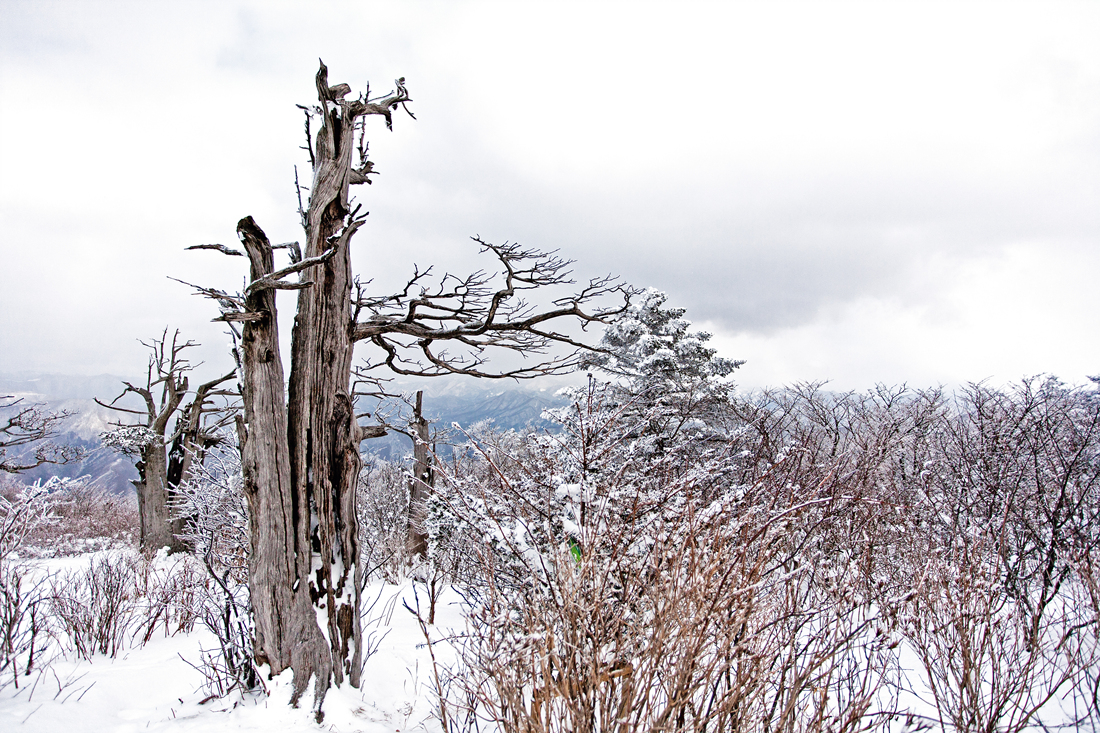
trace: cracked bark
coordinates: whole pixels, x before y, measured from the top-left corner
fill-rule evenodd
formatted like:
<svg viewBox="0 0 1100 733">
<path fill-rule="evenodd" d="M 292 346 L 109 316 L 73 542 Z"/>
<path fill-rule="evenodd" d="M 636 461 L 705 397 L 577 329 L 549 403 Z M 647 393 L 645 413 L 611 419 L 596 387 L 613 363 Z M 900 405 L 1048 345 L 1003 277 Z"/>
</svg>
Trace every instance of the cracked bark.
<svg viewBox="0 0 1100 733">
<path fill-rule="evenodd" d="M 323 63 L 316 78 L 323 124 L 316 137 L 310 202 L 303 217 L 307 238 L 303 259 L 296 265 L 275 272 L 271 241 L 249 216 L 241 220 L 237 229 L 251 264 L 251 282 L 245 292 L 244 311 L 223 316 L 243 323 L 242 349 L 244 420 L 239 426 L 246 491 L 252 520 L 250 584 L 256 621 L 256 660 L 270 665 L 272 675 L 291 667 L 294 673 L 294 705 L 314 678 L 314 706 L 319 722 L 325 693 L 331 683 L 359 685 L 362 662 L 360 604 L 361 578 L 355 493 L 360 468 L 359 443 L 367 435 L 356 423 L 351 392 L 352 329 L 350 240 L 362 222 L 348 207 L 357 120 L 365 114 L 389 114 L 390 102 L 380 107 L 361 100 L 345 102 L 346 84 L 329 88 Z M 298 301 L 291 346 L 291 365 L 285 401 L 275 298 L 277 289 L 298 289 Z M 299 284 L 284 284 L 281 278 L 300 271 Z"/>
<path fill-rule="evenodd" d="M 315 681 L 315 709 L 319 712 L 329 681 L 332 661 L 314 609 L 308 579 L 312 564 L 309 536 L 310 515 L 308 497 L 292 482 L 282 362 L 280 358 L 275 289 L 260 289 L 246 297 L 246 311 L 263 317 L 244 321 L 241 349 L 243 416 L 237 425 L 242 458 L 244 489 L 250 511 L 251 553 L 249 565 L 249 584 L 256 629 L 254 644 L 257 663 L 269 665 L 272 676 L 293 668 L 294 684 L 292 703 L 296 705 L 313 677 Z M 251 263 L 251 276 L 254 281 L 273 270 L 271 243 L 250 216 L 238 223 L 238 231 Z"/>
<path fill-rule="evenodd" d="M 413 418 L 409 424 L 414 446 L 414 462 L 413 473 L 410 483 L 409 526 L 407 542 L 410 552 L 422 558 L 426 558 L 428 552 L 427 503 L 434 486 L 434 464 L 431 448 L 429 432 L 429 422 L 423 417 L 422 406 L 423 392 L 419 390 L 416 394 Z"/>
</svg>

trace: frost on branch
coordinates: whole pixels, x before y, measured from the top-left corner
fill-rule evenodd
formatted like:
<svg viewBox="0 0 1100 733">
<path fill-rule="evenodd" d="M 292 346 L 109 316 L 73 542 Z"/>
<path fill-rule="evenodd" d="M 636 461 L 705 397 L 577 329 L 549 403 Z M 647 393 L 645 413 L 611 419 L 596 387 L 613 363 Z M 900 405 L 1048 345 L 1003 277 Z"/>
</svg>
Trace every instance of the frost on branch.
<svg viewBox="0 0 1100 733">
<path fill-rule="evenodd" d="M 29 470 L 46 463 L 55 464 L 65 464 L 81 460 L 84 456 L 84 450 L 75 446 L 58 445 L 49 440 L 58 434 L 61 423 L 74 413 L 67 411 L 51 412 L 39 404 L 25 404 L 23 399 L 8 395 L 0 395 L 0 471 L 14 473 Z M 22 451 L 13 456 L 8 455 L 8 450 L 24 447 Z"/>
<path fill-rule="evenodd" d="M 708 332 L 690 331 L 691 323 L 683 318 L 685 311 L 681 308 L 666 308 L 667 294 L 650 287 L 628 308 L 608 326 L 600 343 L 600 350 L 592 352 L 585 360 L 585 366 L 597 368 L 610 374 L 629 379 L 640 386 L 652 388 L 659 382 L 664 384 L 680 382 L 686 379 L 713 381 L 727 377 L 745 362 L 719 357 L 715 349 L 706 344 L 712 337 Z"/>
<path fill-rule="evenodd" d="M 106 447 L 127 456 L 140 456 L 143 449 L 155 444 L 160 440 L 160 436 L 149 427 L 138 425 L 132 425 L 105 432 L 100 435 L 101 442 Z"/>
<path fill-rule="evenodd" d="M 586 355 L 582 366 L 604 372 L 615 380 L 611 390 L 624 410 L 636 417 L 635 447 L 649 454 L 664 453 L 687 438 L 703 441 L 722 440 L 726 434 L 720 423 L 735 389 L 730 375 L 745 362 L 721 357 L 708 344 L 712 334 L 690 330 L 691 323 L 683 318 L 683 308 L 666 308 L 667 294 L 650 288 L 607 326 L 597 349 Z M 556 414 L 550 417 L 558 421 L 568 419 L 568 415 Z"/>
</svg>

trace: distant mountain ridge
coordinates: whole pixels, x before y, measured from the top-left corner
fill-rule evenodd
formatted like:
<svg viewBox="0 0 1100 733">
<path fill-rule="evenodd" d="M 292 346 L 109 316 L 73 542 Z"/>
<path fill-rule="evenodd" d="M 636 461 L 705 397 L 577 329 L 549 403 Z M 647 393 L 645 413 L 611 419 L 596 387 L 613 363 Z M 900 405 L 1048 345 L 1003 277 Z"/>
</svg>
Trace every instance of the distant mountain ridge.
<svg viewBox="0 0 1100 733">
<path fill-rule="evenodd" d="M 462 443 L 463 437 L 450 429 L 454 422 L 465 428 L 484 421 L 491 421 L 494 427 L 505 430 L 531 427 L 537 429 L 553 430 L 556 426 L 542 418 L 543 411 L 550 408 L 566 404 L 556 389 L 540 388 L 535 384 L 499 385 L 478 390 L 463 390 L 459 393 L 425 394 L 423 406 L 424 416 L 441 430 L 452 433 L 450 440 Z M 364 452 L 392 460 L 399 459 L 412 451 L 411 439 L 399 433 L 392 432 L 384 437 L 366 441 L 361 445 Z M 439 448 L 443 454 L 448 453 L 444 445 Z"/>
<path fill-rule="evenodd" d="M 84 399 L 89 400 L 95 397 L 108 401 L 119 394 L 122 389 L 122 377 L 106 374 L 87 376 L 48 373 L 22 372 L 0 373 L 0 394 L 8 395 L 25 396 L 34 401 L 36 396 L 51 402 L 68 399 Z"/>
<path fill-rule="evenodd" d="M 71 477 L 87 475 L 113 492 L 124 494 L 133 491 L 131 482 L 139 478 L 131 460 L 101 446 L 99 436 L 111 428 L 111 423 L 126 417 L 96 404 L 93 398 L 109 401 L 122 392 L 122 377 L 106 374 L 87 376 L 50 373 L 18 372 L 0 374 L 0 394 L 21 397 L 28 403 L 39 403 L 54 411 L 69 410 L 74 416 L 65 422 L 55 442 L 84 447 L 89 453 L 83 462 L 62 466 L 44 465 L 19 475 L 24 481 L 45 480 L 52 476 Z M 576 383 L 576 378 L 559 378 L 519 382 L 486 381 L 463 378 L 431 380 L 427 382 L 397 381 L 387 384 L 388 391 L 410 393 L 420 389 L 425 390 L 424 415 L 441 428 L 449 428 L 453 422 L 466 427 L 489 419 L 499 429 L 519 429 L 529 426 L 541 429 L 553 429 L 553 425 L 542 419 L 543 410 L 565 404 L 558 392 L 561 387 Z M 361 445 L 365 452 L 391 459 L 400 459 L 412 450 L 411 442 L 406 436 L 392 432 L 385 437 L 366 441 Z"/>
</svg>

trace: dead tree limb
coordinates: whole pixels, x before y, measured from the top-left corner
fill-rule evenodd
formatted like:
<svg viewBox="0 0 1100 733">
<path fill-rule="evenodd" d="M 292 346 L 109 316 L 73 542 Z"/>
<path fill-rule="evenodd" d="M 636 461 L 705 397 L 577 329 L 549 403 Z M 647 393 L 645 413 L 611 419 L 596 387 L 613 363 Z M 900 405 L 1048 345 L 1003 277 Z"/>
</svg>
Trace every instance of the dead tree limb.
<svg viewBox="0 0 1100 733">
<path fill-rule="evenodd" d="M 84 450 L 76 446 L 56 445 L 51 439 L 58 435 L 62 423 L 75 413 L 67 410 L 53 411 L 47 409 L 41 404 L 28 404 L 13 395 L 0 395 L 0 471 L 14 473 L 30 470 L 44 464 L 64 464 L 79 461 L 84 457 Z M 13 456 L 8 457 L 8 451 L 17 448 L 24 449 Z M 35 451 L 30 456 L 25 453 L 32 445 Z"/>
</svg>

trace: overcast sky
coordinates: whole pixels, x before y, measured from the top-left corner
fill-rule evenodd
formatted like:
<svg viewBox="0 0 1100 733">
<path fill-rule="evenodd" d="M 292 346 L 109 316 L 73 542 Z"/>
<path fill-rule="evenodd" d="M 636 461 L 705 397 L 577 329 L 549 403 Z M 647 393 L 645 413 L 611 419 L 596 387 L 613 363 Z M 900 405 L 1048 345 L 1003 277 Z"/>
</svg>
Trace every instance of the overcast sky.
<svg viewBox="0 0 1100 733">
<path fill-rule="evenodd" d="M 562 251 L 581 278 L 614 271 L 633 284 L 661 289 L 732 358 L 746 359 L 738 380 L 747 387 L 825 378 L 841 389 L 904 382 L 920 386 L 1051 373 L 1076 383 L 1100 367 L 1100 3 L 536 3 L 20 2 L 0 1 L 0 371 L 138 374 L 146 360 L 139 342 L 170 326 L 205 344 L 202 357 L 221 368 L 229 364 L 214 307 L 167 277 L 236 289 L 243 278 L 243 261 L 183 248 L 206 242 L 234 243 L 237 219 L 252 214 L 275 241 L 298 239 L 293 165 L 308 177 L 299 104 L 311 104 L 318 56 L 328 64 L 332 81 L 385 93 L 404 75 L 418 120 L 397 115 L 392 133 L 372 119 L 371 152 L 380 176 L 358 196 L 371 213 L 352 253 L 358 273 L 385 291 L 418 263 L 464 270 L 478 267 L 469 235 Z"/>
</svg>

